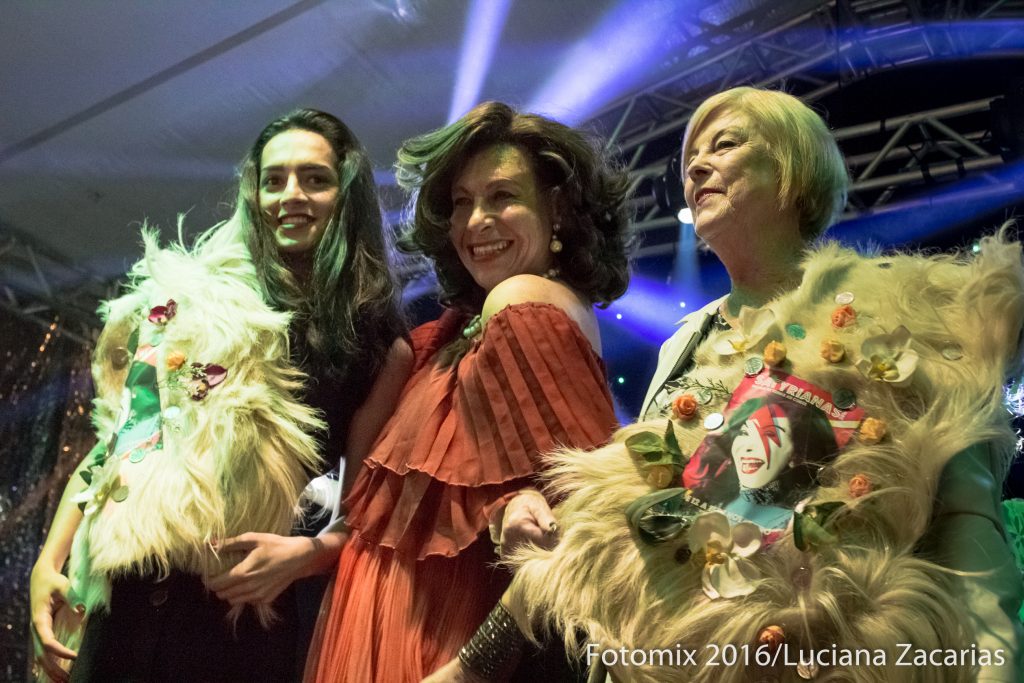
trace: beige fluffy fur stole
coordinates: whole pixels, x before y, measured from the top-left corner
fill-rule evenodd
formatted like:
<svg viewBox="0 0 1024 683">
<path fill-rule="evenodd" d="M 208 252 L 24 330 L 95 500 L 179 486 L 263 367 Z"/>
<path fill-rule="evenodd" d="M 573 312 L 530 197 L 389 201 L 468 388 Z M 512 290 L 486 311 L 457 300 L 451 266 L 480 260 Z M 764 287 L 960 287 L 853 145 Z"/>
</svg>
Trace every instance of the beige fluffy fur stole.
<svg viewBox="0 0 1024 683">
<path fill-rule="evenodd" d="M 538 632 L 559 628 L 573 647 L 577 630 L 604 648 L 691 648 L 699 651 L 698 666 L 634 666 L 612 671 L 621 680 L 746 681 L 772 672 L 752 666 L 705 667 L 707 644 L 757 647 L 759 631 L 769 624 L 783 626 L 789 648 L 885 648 L 902 641 L 927 649 L 968 647 L 973 640 L 963 603 L 954 590 L 956 575 L 914 552 L 928 528 L 940 474 L 951 457 L 974 443 L 988 442 L 1002 459 L 996 481 L 1004 477 L 1015 443 L 1004 401 L 1004 378 L 1020 371 L 1019 341 L 1024 321 L 1024 279 L 1020 245 L 1000 235 L 983 239 L 979 255 L 892 255 L 869 257 L 829 244 L 807 255 L 800 288 L 767 304 L 775 314 L 775 325 L 753 352 L 758 355 L 769 340 L 786 342 L 788 371 L 828 390 L 851 389 L 868 416 L 881 417 L 888 423 L 888 436 L 875 445 L 854 438 L 839 455 L 809 503 L 843 502 L 841 542 L 801 553 L 789 533 L 753 558 L 762 577 L 755 590 L 745 597 L 709 600 L 701 590 L 702 561 L 677 561 L 677 551 L 687 536 L 659 545 L 646 545 L 629 527 L 623 511 L 636 499 L 654 490 L 644 480 L 642 463 L 627 450 L 624 439 L 642 429 L 665 431 L 665 419 L 622 428 L 610 445 L 592 452 L 569 450 L 552 456 L 548 479 L 554 494 L 565 498 L 555 512 L 564 534 L 555 550 L 524 549 L 512 560 L 517 572 L 511 588 L 516 620 Z M 920 361 L 909 385 L 902 388 L 868 378 L 855 367 L 864 338 L 890 332 L 902 324 L 909 329 Z M 961 668 L 914 670 L 867 666 L 821 671 L 815 680 L 888 681 L 963 681 L 970 672 Z M 723 331 L 712 332 L 697 350 L 691 378 L 735 387 L 743 376 L 744 353 L 723 357 L 711 349 Z M 699 419 L 673 422 L 684 455 L 692 453 L 707 433 Z M 856 325 L 834 330 L 830 318 L 841 292 L 855 294 Z M 843 363 L 829 363 L 819 354 L 822 339 L 840 338 L 848 353 Z M 872 493 L 853 499 L 848 484 L 855 474 L 866 474 L 874 484 Z M 785 326 L 794 321 L 806 329 L 805 340 L 787 336 Z M 724 410 L 725 399 L 716 397 L 701 413 Z M 962 349 L 962 358 L 949 360 L 941 352 L 951 347 Z M 800 572 L 807 580 L 802 587 L 793 577 Z M 791 668 L 781 678 L 799 680 Z"/>
<path fill-rule="evenodd" d="M 263 301 L 253 267 L 236 225 L 230 221 L 208 234 L 191 251 L 179 246 L 160 249 L 154 233 L 144 231 L 145 257 L 131 269 L 128 293 L 102 306 L 106 323 L 95 350 L 93 368 L 96 390 L 94 420 L 100 442 L 107 442 L 118 425 L 128 364 L 114 360 L 124 356 L 129 334 L 148 323 L 149 310 L 172 299 L 177 303 L 177 315 L 165 325 L 163 339 L 156 347 L 163 426 L 163 448 L 149 454 L 141 463 L 118 463 L 121 468 L 134 467 L 126 500 L 108 503 L 82 520 L 73 543 L 70 572 L 73 588 L 90 613 L 107 605 L 110 578 L 134 572 L 163 574 L 173 568 L 205 576 L 219 573 L 242 558 L 218 556 L 210 542 L 249 531 L 288 534 L 297 513 L 299 494 L 320 463 L 313 432 L 323 425 L 312 410 L 294 398 L 305 378 L 289 362 L 288 335 L 289 314 L 272 311 Z M 168 380 L 167 356 L 172 353 L 184 354 L 187 363 L 217 364 L 227 369 L 226 379 L 199 402 Z M 100 490 L 119 478 L 118 465 L 103 470 L 106 481 L 93 481 L 91 488 Z M 271 616 L 266 607 L 259 612 L 264 621 Z"/>
</svg>

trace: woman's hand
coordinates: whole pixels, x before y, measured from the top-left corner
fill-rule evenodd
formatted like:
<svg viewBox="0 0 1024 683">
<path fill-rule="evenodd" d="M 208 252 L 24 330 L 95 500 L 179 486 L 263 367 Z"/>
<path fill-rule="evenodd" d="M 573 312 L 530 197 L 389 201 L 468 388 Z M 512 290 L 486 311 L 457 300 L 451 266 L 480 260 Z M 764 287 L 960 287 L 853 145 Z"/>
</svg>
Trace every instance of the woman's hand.
<svg viewBox="0 0 1024 683">
<path fill-rule="evenodd" d="M 220 598 L 235 606 L 246 604 L 270 604 L 295 580 L 312 574 L 311 565 L 318 550 L 317 546 L 319 539 L 307 537 L 287 537 L 274 534 L 250 532 L 226 539 L 217 546 L 218 553 L 225 554 L 243 552 L 247 555 L 236 565 L 229 570 L 207 580 L 206 586 Z"/>
<path fill-rule="evenodd" d="M 521 545 L 531 543 L 545 549 L 552 549 L 558 543 L 558 527 L 551 509 L 543 495 L 534 489 L 525 489 L 509 501 L 504 511 L 499 538 L 499 546 L 502 559 L 506 558 Z"/>
<path fill-rule="evenodd" d="M 465 666 L 459 658 L 455 657 L 450 661 L 432 674 L 423 679 L 422 683 L 487 683 L 484 679 L 475 674 L 472 670 Z"/>
<path fill-rule="evenodd" d="M 348 535 L 345 531 L 329 531 L 314 537 L 287 537 L 274 534 L 250 532 L 223 541 L 216 549 L 221 553 L 246 553 L 246 557 L 231 569 L 206 581 L 206 586 L 220 598 L 234 606 L 246 604 L 270 604 L 295 580 L 316 574 L 325 573 L 336 564 L 341 549 Z"/>
<path fill-rule="evenodd" d="M 56 659 L 74 660 L 78 654 L 59 642 L 54 633 L 54 616 L 61 607 L 71 608 L 70 583 L 67 577 L 44 561 L 39 561 L 33 568 L 30 579 L 30 604 L 35 664 L 43 670 L 50 679 L 62 683 L 69 680 L 69 676 Z M 73 607 L 76 613 L 81 614 L 83 610 L 79 604 Z"/>
</svg>

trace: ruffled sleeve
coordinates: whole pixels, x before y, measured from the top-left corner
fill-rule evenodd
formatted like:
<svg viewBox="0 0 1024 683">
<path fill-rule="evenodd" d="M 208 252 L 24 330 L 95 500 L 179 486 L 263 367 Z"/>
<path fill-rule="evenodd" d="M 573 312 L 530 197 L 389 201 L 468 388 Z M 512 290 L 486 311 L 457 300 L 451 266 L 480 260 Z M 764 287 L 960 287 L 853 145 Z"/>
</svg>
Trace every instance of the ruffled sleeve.
<svg viewBox="0 0 1024 683">
<path fill-rule="evenodd" d="M 540 455 L 560 447 L 591 448 L 606 443 L 616 423 L 603 365 L 578 327 L 560 308 L 546 304 L 530 303 L 509 306 L 488 321 L 483 336 L 456 365 L 440 368 L 435 361 L 437 352 L 462 329 L 447 316 L 412 334 L 418 360 L 395 413 L 371 453 L 347 501 L 350 525 L 366 540 L 421 558 L 433 555 L 455 556 L 487 529 L 487 509 L 507 495 L 533 483 L 533 477 L 542 466 Z M 431 360 L 420 361 L 427 350 Z"/>
</svg>

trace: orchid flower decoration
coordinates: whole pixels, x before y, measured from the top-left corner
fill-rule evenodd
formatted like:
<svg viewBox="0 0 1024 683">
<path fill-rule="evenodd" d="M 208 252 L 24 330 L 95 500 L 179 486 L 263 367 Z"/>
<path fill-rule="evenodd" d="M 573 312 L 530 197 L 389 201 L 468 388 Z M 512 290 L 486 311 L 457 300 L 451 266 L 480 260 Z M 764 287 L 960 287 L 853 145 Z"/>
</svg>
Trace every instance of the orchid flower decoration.
<svg viewBox="0 0 1024 683">
<path fill-rule="evenodd" d="M 750 522 L 743 522 L 731 527 L 726 516 L 720 512 L 709 512 L 699 516 L 693 523 L 688 534 L 689 546 L 694 549 L 702 549 L 705 557 L 705 565 L 702 576 L 702 587 L 705 594 L 711 599 L 740 597 L 754 592 L 760 573 L 750 558 L 762 547 L 761 528 Z"/>
<path fill-rule="evenodd" d="M 864 375 L 873 380 L 886 382 L 898 387 L 907 385 L 916 369 L 919 357 L 917 352 L 911 349 L 911 332 L 902 324 L 889 334 L 875 335 L 863 341 L 861 348 L 861 358 L 855 365 Z"/>
<path fill-rule="evenodd" d="M 87 481 L 88 487 L 77 494 L 72 498 L 72 502 L 77 503 L 86 517 L 91 516 L 103 508 L 108 498 L 118 486 L 120 479 L 118 475 L 119 461 L 117 457 L 108 457 L 103 465 L 95 465 L 81 472 L 81 476 Z"/>
<path fill-rule="evenodd" d="M 737 321 L 736 329 L 718 340 L 713 347 L 715 351 L 721 355 L 732 355 L 738 353 L 744 353 L 752 349 L 765 337 L 775 320 L 775 316 L 771 309 L 765 308 L 756 309 L 742 306 Z"/>
<path fill-rule="evenodd" d="M 149 322 L 159 326 L 163 326 L 176 316 L 177 304 L 173 299 L 169 299 L 165 305 L 158 305 L 151 308 L 148 318 Z"/>
<path fill-rule="evenodd" d="M 171 366 L 173 361 L 174 368 L 169 371 L 165 382 L 165 386 L 182 389 L 195 401 L 201 401 L 206 398 L 210 390 L 222 383 L 226 378 L 228 370 L 220 365 L 195 362 L 186 365 L 186 360 L 183 354 L 171 357 L 179 352 L 173 352 L 168 357 L 168 365 Z"/>
</svg>

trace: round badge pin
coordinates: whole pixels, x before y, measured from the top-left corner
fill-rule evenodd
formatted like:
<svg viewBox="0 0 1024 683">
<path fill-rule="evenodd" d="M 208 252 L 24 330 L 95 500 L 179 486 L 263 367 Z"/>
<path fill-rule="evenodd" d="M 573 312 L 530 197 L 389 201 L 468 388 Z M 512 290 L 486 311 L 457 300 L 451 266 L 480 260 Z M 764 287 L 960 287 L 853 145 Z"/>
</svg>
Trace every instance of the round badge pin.
<svg viewBox="0 0 1024 683">
<path fill-rule="evenodd" d="M 799 677 L 805 680 L 811 680 L 815 678 L 818 672 L 818 667 L 816 663 L 812 662 L 804 662 L 802 661 L 798 663 L 796 670 Z"/>
<path fill-rule="evenodd" d="M 744 366 L 744 371 L 747 376 L 754 376 L 759 374 L 764 368 L 764 362 L 762 358 L 758 357 L 751 357 L 746 359 Z"/>
<path fill-rule="evenodd" d="M 853 391 L 845 388 L 836 391 L 833 397 L 835 405 L 842 410 L 849 410 L 856 406 L 856 396 Z"/>
<path fill-rule="evenodd" d="M 949 342 L 941 349 L 941 355 L 947 360 L 953 361 L 960 360 L 963 356 L 962 346 L 954 342 Z"/>
<path fill-rule="evenodd" d="M 145 449 L 139 448 L 134 450 L 129 457 L 129 461 L 133 463 L 138 463 L 145 459 L 147 453 Z"/>
<path fill-rule="evenodd" d="M 127 499 L 129 492 L 129 487 L 126 485 L 122 485 L 113 491 L 111 498 L 116 502 L 120 503 Z"/>
<path fill-rule="evenodd" d="M 789 336 L 797 340 L 803 340 L 806 336 L 806 331 L 804 327 L 798 323 L 791 323 L 786 326 L 786 331 Z"/>
<path fill-rule="evenodd" d="M 710 403 L 713 397 L 713 395 L 711 391 L 707 389 L 700 389 L 696 394 L 696 398 L 698 403 L 702 405 L 706 405 Z"/>
<path fill-rule="evenodd" d="M 122 369 L 127 366 L 131 358 L 127 348 L 123 347 L 116 347 L 111 353 L 111 362 L 114 368 L 118 370 Z"/>
<path fill-rule="evenodd" d="M 716 430 L 724 424 L 724 415 L 716 412 L 708 415 L 703 422 L 703 426 L 710 431 Z"/>
<path fill-rule="evenodd" d="M 836 295 L 834 300 L 837 304 L 842 305 L 847 305 L 852 303 L 856 299 L 853 293 L 848 291 L 844 291 Z"/>
</svg>

